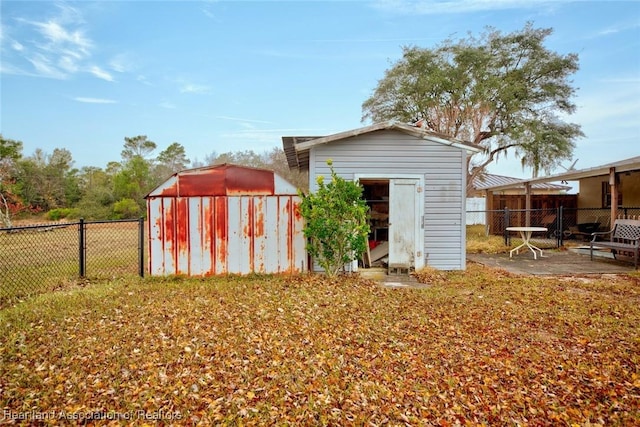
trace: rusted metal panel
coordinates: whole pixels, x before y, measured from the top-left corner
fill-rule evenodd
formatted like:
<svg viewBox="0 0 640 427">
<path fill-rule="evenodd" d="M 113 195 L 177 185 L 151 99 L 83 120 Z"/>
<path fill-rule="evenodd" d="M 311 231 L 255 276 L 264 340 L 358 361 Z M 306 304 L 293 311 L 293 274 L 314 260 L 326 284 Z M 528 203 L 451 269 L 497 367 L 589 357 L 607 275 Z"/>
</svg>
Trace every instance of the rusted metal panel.
<svg viewBox="0 0 640 427">
<path fill-rule="evenodd" d="M 293 186 L 271 171 L 234 165 L 224 164 L 202 168 L 183 171 L 174 175 L 151 192 L 147 197 L 156 197 L 160 196 L 169 197 L 219 196 L 226 195 L 266 195 L 287 194 L 294 195 L 298 193 Z"/>
<path fill-rule="evenodd" d="M 271 171 L 259 169 L 234 167 L 228 167 L 226 171 L 226 195 L 274 195 L 274 175 Z"/>
<path fill-rule="evenodd" d="M 163 252 L 161 256 L 163 259 L 163 269 L 170 274 L 177 274 L 175 259 L 176 249 L 175 230 L 176 204 L 174 198 L 163 198 L 161 214 L 163 230 Z"/>
<path fill-rule="evenodd" d="M 172 185 L 163 185 L 157 188 L 163 190 L 147 197 L 147 212 L 149 220 L 149 270 L 152 275 L 183 275 L 200 276 L 231 273 L 235 274 L 296 272 L 305 270 L 306 255 L 303 232 L 303 222 L 298 210 L 300 200 L 297 195 L 273 195 L 275 181 L 280 190 L 291 192 L 286 182 L 269 171 L 254 170 L 241 179 L 229 171 L 224 172 L 238 184 L 226 190 L 224 195 L 202 195 L 184 196 L 181 175 L 168 181 Z M 242 189 L 253 194 L 228 194 Z M 254 188 L 248 191 L 249 181 Z M 198 185 L 208 182 L 200 179 Z M 255 194 L 270 191 L 270 194 Z M 271 180 L 266 179 L 267 174 L 271 176 Z"/>
<path fill-rule="evenodd" d="M 176 231 L 174 244 L 176 252 L 176 273 L 187 275 L 189 274 L 190 240 L 190 236 L 188 232 L 190 219 L 188 208 L 189 198 L 180 197 L 176 199 L 176 214 L 174 222 L 174 226 Z"/>
<path fill-rule="evenodd" d="M 296 197 L 291 197 L 292 215 L 293 229 L 291 239 L 294 252 L 292 262 L 292 272 L 299 272 L 304 271 L 308 268 L 307 263 L 306 240 L 303 233 L 304 225 L 304 220 L 300 211 L 300 206 L 301 200 L 297 195 Z"/>
<path fill-rule="evenodd" d="M 226 198 L 219 197 L 215 199 L 215 212 L 213 218 L 215 222 L 213 228 L 213 232 L 212 239 L 215 245 L 214 259 L 215 267 L 214 274 L 224 274 L 228 272 L 227 265 L 227 256 L 229 235 L 228 232 L 227 222 L 228 215 L 227 202 Z"/>
</svg>

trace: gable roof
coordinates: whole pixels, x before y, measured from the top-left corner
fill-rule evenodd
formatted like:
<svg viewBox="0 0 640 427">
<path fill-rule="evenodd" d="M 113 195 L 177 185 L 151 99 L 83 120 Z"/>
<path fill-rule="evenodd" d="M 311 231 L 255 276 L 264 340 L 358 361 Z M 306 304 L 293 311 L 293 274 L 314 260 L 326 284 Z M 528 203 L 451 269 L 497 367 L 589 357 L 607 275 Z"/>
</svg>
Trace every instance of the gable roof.
<svg viewBox="0 0 640 427">
<path fill-rule="evenodd" d="M 283 146 L 290 169 L 308 170 L 309 166 L 309 151 L 316 146 L 342 140 L 374 132 L 385 130 L 396 130 L 414 137 L 427 140 L 438 143 L 463 149 L 470 153 L 481 152 L 480 148 L 468 142 L 463 141 L 418 127 L 392 121 L 387 121 L 360 128 L 355 129 L 326 136 L 296 136 L 282 137 Z"/>
<path fill-rule="evenodd" d="M 297 191 L 295 187 L 271 170 L 230 164 L 225 163 L 198 168 L 182 170 L 174 174 L 148 194 L 145 198 L 160 197 L 192 197 L 215 196 L 260 195 L 296 195 Z"/>
<path fill-rule="evenodd" d="M 523 189 L 525 188 L 524 184 L 521 184 L 521 179 L 512 177 L 492 174 L 483 174 L 485 175 L 475 177 L 473 181 L 473 188 L 476 190 L 482 190 L 498 186 L 513 185 L 511 188 L 519 188 Z M 544 183 L 536 183 L 532 185 L 532 189 L 536 190 L 553 191 L 569 191 L 572 187 L 568 185 L 564 185 L 542 182 Z"/>
</svg>

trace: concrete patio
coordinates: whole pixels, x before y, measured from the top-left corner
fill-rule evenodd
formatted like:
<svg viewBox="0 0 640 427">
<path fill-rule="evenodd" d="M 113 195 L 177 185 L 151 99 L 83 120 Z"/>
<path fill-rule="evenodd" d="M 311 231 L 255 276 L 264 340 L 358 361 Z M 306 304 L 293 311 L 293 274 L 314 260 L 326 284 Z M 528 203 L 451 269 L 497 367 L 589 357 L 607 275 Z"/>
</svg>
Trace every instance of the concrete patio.
<svg viewBox="0 0 640 427">
<path fill-rule="evenodd" d="M 534 259 L 531 251 L 521 251 L 519 255 L 514 253 L 511 259 L 509 253 L 493 254 L 467 254 L 467 261 L 481 264 L 490 267 L 500 268 L 516 274 L 529 275 L 582 275 L 605 274 L 617 274 L 630 273 L 636 271 L 632 261 L 624 260 L 614 260 L 608 252 L 599 252 L 592 262 L 590 259 L 589 250 L 575 248 L 567 250 L 544 250 L 543 258 Z"/>
</svg>

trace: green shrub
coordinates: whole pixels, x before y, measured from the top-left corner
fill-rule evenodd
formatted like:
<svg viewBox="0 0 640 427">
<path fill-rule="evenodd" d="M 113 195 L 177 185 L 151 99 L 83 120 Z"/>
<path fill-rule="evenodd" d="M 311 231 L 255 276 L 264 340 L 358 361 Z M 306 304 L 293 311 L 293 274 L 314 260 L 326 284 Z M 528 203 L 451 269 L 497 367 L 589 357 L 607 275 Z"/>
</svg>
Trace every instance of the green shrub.
<svg viewBox="0 0 640 427">
<path fill-rule="evenodd" d="M 75 219 L 79 218 L 79 210 L 75 208 L 57 208 L 51 210 L 46 213 L 46 219 L 53 221 L 57 221 L 65 218 L 70 219 Z"/>
<path fill-rule="evenodd" d="M 368 209 L 366 203 L 361 197 L 363 189 L 360 185 L 337 176 L 332 166 L 332 162 L 328 159 L 327 163 L 331 170 L 331 181 L 326 185 L 322 176 L 318 177 L 317 182 L 319 186 L 317 192 L 307 195 L 302 194 L 301 214 L 305 221 L 304 235 L 307 239 L 307 250 L 323 269 L 328 276 L 335 276 L 345 264 L 358 258 L 366 248 L 369 226 L 367 216 Z"/>
<path fill-rule="evenodd" d="M 140 215 L 141 209 L 135 200 L 129 198 L 125 198 L 118 201 L 113 205 L 113 213 L 114 219 L 129 219 L 138 218 Z"/>
</svg>

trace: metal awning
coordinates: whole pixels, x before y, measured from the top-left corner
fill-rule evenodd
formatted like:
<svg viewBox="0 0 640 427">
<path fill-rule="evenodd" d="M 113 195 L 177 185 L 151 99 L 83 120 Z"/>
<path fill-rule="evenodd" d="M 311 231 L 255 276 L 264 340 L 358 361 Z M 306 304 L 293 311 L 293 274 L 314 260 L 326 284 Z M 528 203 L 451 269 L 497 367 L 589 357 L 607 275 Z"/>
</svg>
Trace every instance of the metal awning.
<svg viewBox="0 0 640 427">
<path fill-rule="evenodd" d="M 576 181 L 585 178 L 610 175 L 612 168 L 617 173 L 640 170 L 640 156 L 627 159 L 595 167 L 571 171 L 563 173 L 541 177 L 517 180 L 510 183 L 486 187 L 482 190 L 487 190 L 491 192 L 515 188 L 520 188 L 539 183 L 570 181 Z"/>
</svg>

